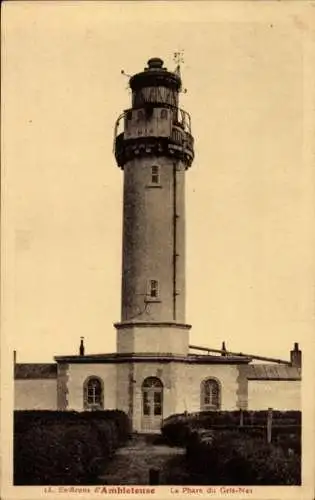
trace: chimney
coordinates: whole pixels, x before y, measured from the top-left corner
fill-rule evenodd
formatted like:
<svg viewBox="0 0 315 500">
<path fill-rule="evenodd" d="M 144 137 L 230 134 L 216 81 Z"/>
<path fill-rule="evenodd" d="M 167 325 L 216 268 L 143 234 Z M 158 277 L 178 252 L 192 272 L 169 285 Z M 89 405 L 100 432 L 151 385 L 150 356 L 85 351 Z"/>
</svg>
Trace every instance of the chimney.
<svg viewBox="0 0 315 500">
<path fill-rule="evenodd" d="M 13 359 L 14 367 L 16 365 L 17 355 L 17 353 L 15 349 L 13 352 Z"/>
<path fill-rule="evenodd" d="M 299 347 L 298 343 L 294 343 L 294 349 L 290 351 L 290 359 L 291 365 L 297 367 L 301 367 L 302 361 L 302 353 Z"/>
<path fill-rule="evenodd" d="M 224 340 L 222 343 L 221 351 L 224 351 L 220 354 L 222 354 L 222 356 L 227 356 L 227 352 L 225 342 Z"/>
<path fill-rule="evenodd" d="M 81 356 L 84 356 L 85 352 L 84 341 L 84 337 L 81 337 L 79 352 L 80 357 Z"/>
</svg>

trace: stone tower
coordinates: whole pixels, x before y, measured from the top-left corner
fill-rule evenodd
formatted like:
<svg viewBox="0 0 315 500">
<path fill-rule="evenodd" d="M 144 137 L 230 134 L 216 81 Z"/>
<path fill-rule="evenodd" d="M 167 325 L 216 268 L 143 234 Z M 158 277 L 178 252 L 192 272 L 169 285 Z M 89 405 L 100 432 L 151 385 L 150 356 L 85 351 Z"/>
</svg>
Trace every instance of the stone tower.
<svg viewBox="0 0 315 500">
<path fill-rule="evenodd" d="M 123 218 L 122 292 L 121 309 L 121 321 L 115 324 L 117 331 L 117 353 L 188 355 L 190 325 L 186 324 L 185 311 L 185 175 L 193 160 L 194 154 L 189 114 L 179 107 L 179 94 L 181 90 L 181 80 L 179 70 L 171 72 L 164 68 L 162 59 L 152 58 L 145 69 L 131 77 L 129 82 L 132 93 L 132 106 L 121 114 L 116 123 L 115 132 L 115 155 L 117 163 L 124 173 Z"/>
</svg>

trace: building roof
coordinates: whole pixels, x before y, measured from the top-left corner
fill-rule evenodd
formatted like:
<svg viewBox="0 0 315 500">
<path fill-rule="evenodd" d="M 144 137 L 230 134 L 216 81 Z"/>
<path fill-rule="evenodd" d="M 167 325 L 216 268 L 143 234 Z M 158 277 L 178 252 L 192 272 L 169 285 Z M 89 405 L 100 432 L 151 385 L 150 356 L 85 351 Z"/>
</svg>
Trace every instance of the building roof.
<svg viewBox="0 0 315 500">
<path fill-rule="evenodd" d="M 254 364 L 246 366 L 246 375 L 248 380 L 301 380 L 301 369 L 297 367 L 284 364 L 279 364 L 275 365 L 269 364 Z"/>
<path fill-rule="evenodd" d="M 14 375 L 15 379 L 53 379 L 57 378 L 57 363 L 16 363 L 14 369 Z"/>
<path fill-rule="evenodd" d="M 105 354 L 75 355 L 63 356 L 55 356 L 55 360 L 60 363 L 112 363 L 135 362 L 180 362 L 190 364 L 246 364 L 252 360 L 244 356 L 239 357 L 229 356 L 205 355 L 200 355 L 190 354 L 187 356 L 181 355 L 177 355 L 170 353 L 107 353 Z"/>
<path fill-rule="evenodd" d="M 166 362 L 175 361 L 196 364 L 244 364 L 245 375 L 248 380 L 301 380 L 301 369 L 297 367 L 288 365 L 258 364 L 247 364 L 251 361 L 246 358 L 238 359 L 234 357 L 208 356 L 191 356 L 187 357 L 181 356 L 175 356 L 167 353 L 157 356 L 153 354 L 133 354 L 117 355 L 117 352 L 112 354 L 99 354 L 83 356 L 60 356 L 55 358 L 57 362 L 76 363 L 101 363 L 138 362 L 149 362 L 147 361 Z M 57 379 L 57 363 L 16 363 L 14 373 L 15 379 Z"/>
</svg>

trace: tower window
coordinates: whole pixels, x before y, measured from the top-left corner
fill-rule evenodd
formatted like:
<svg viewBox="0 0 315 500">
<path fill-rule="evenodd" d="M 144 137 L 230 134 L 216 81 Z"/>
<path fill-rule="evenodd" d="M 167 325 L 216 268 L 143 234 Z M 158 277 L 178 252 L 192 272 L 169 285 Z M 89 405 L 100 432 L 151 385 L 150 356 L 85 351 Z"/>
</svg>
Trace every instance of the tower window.
<svg viewBox="0 0 315 500">
<path fill-rule="evenodd" d="M 159 184 L 160 182 L 160 170 L 159 166 L 155 165 L 154 164 L 151 168 L 151 183 L 154 184 Z"/>
<path fill-rule="evenodd" d="M 137 114 L 137 120 L 138 122 L 144 120 L 144 118 L 145 116 L 143 111 L 141 110 L 139 110 Z"/>
<path fill-rule="evenodd" d="M 149 288 L 148 292 L 149 298 L 154 300 L 159 298 L 159 282 L 156 280 L 149 280 Z"/>
</svg>

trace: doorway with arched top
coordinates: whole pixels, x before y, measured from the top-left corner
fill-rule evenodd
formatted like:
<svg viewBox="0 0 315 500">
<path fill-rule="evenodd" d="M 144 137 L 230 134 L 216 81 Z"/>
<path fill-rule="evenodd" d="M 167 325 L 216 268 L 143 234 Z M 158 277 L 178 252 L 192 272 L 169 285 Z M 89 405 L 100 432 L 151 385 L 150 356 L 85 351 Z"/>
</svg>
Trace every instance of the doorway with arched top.
<svg viewBox="0 0 315 500">
<path fill-rule="evenodd" d="M 160 379 L 156 377 L 148 377 L 143 381 L 142 388 L 142 430 L 145 432 L 158 432 L 160 429 L 163 417 L 163 385 Z"/>
</svg>

